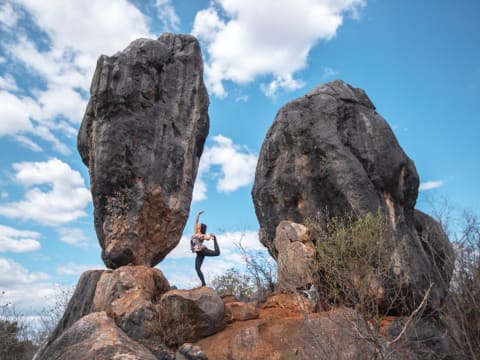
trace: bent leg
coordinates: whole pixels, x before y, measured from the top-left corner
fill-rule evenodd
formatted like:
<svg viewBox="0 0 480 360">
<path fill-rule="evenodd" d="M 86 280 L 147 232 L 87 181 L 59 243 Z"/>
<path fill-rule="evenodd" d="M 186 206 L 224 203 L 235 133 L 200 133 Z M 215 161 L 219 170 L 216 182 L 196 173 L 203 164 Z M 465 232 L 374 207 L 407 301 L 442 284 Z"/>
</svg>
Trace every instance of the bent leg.
<svg viewBox="0 0 480 360">
<path fill-rule="evenodd" d="M 214 250 L 208 249 L 206 248 L 201 251 L 201 253 L 205 256 L 218 256 L 220 255 L 220 251 L 216 238 L 213 239 L 214 243 Z"/>
</svg>

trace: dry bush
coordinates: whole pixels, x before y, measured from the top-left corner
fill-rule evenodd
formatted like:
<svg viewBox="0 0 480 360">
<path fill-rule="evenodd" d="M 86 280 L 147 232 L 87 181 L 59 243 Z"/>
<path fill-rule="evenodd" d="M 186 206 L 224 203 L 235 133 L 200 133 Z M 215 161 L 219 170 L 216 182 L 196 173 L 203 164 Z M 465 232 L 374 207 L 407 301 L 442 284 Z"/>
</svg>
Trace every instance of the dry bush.
<svg viewBox="0 0 480 360">
<path fill-rule="evenodd" d="M 233 295 L 240 300 L 247 302 L 262 303 L 269 295 L 275 291 L 276 283 L 276 264 L 273 258 L 267 252 L 255 251 L 250 251 L 242 245 L 242 237 L 240 239 L 235 245 L 242 258 L 245 269 L 242 271 L 236 268 L 230 268 L 224 274 L 216 276 L 212 281 L 213 288 L 221 295 Z"/>
<path fill-rule="evenodd" d="M 456 341 L 463 354 L 464 358 L 469 359 L 476 359 L 480 351 L 480 222 L 478 216 L 470 212 L 464 212 L 461 219 L 461 224 L 458 228 L 459 230 L 453 235 L 454 239 L 453 243 L 455 254 L 455 268 L 451 282 L 449 295 L 442 315 L 449 326 Z"/>
<path fill-rule="evenodd" d="M 393 276 L 391 262 L 391 255 L 393 251 L 393 236 L 389 221 L 383 213 L 369 214 L 363 217 L 349 215 L 342 217 L 330 217 L 326 212 L 316 219 L 309 219 L 306 223 L 312 234 L 316 244 L 318 272 L 318 292 L 323 310 L 346 308 L 354 309 L 351 315 L 340 321 L 333 316 L 329 317 L 337 328 L 331 342 L 338 345 L 336 339 L 340 333 L 350 339 L 354 339 L 366 358 L 385 359 L 415 358 L 437 359 L 436 349 L 431 348 L 433 343 L 443 341 L 443 335 L 433 324 L 431 328 L 423 324 L 431 320 L 426 318 L 425 310 L 433 284 L 425 292 L 422 300 L 415 309 L 397 320 L 394 333 L 385 333 L 381 321 L 409 300 L 402 292 L 401 280 Z M 434 337 L 424 342 L 424 327 Z M 331 349 L 324 355 L 335 357 L 338 349 Z M 311 330 L 318 332 L 319 328 Z"/>
<path fill-rule="evenodd" d="M 254 251 L 256 252 L 247 251 L 243 246 L 241 240 L 235 244 L 241 255 L 242 256 L 247 273 L 250 277 L 254 287 L 254 291 L 252 295 L 255 301 L 260 302 L 264 301 L 268 296 L 275 291 L 276 285 L 276 275 L 277 267 L 273 258 L 266 252 Z"/>
<path fill-rule="evenodd" d="M 12 304 L 8 303 L 2 303 L 1 301 L 4 293 L 0 293 L 0 359 L 11 360 L 28 360 L 32 358 L 37 347 L 28 338 L 27 326 L 23 316 L 17 314 Z"/>
<path fill-rule="evenodd" d="M 379 212 L 375 215 L 369 214 L 363 217 L 356 218 L 351 215 L 343 217 L 328 217 L 327 213 L 322 218 L 310 219 L 306 222 L 316 241 L 317 260 L 319 279 L 318 288 L 321 302 L 325 304 L 342 305 L 350 307 L 358 307 L 372 315 L 377 316 L 387 315 L 392 305 L 392 294 L 400 294 L 400 286 L 396 287 L 391 274 L 390 257 L 392 253 L 391 236 L 388 220 L 383 213 Z M 386 298 L 387 292 L 390 299 Z"/>
<path fill-rule="evenodd" d="M 235 268 L 229 268 L 224 274 L 216 276 L 212 279 L 212 285 L 216 292 L 221 296 L 232 295 L 239 299 L 243 301 L 247 301 L 251 297 L 255 290 L 255 286 L 253 282 L 251 277 L 247 274 L 241 273 Z"/>
</svg>

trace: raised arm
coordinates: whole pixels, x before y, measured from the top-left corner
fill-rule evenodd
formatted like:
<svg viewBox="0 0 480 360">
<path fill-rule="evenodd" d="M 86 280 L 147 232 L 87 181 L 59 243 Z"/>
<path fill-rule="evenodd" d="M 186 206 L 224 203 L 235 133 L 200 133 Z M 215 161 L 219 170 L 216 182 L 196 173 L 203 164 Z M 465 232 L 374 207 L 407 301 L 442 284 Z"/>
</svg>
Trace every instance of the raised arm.
<svg viewBox="0 0 480 360">
<path fill-rule="evenodd" d="M 195 219 L 194 226 L 194 234 L 198 232 L 199 232 L 198 227 L 198 223 L 200 216 L 200 215 L 204 213 L 204 210 L 203 210 L 199 212 L 198 212 Z"/>
</svg>

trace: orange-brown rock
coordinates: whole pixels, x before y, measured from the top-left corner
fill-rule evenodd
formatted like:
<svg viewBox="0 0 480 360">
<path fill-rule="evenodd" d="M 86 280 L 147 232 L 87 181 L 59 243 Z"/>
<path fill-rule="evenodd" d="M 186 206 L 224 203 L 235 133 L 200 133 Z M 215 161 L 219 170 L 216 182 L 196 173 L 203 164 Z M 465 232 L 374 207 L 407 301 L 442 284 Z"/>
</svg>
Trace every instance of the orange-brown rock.
<svg viewBox="0 0 480 360">
<path fill-rule="evenodd" d="M 336 308 L 327 312 L 317 313 L 305 313 L 289 307 L 267 307 L 259 310 L 259 318 L 253 320 L 232 322 L 221 332 L 194 343 L 200 347 L 209 360 L 293 360 L 325 360 L 336 359 L 349 360 L 387 358 L 392 360 L 461 359 L 455 352 L 455 345 L 449 336 L 447 331 L 431 320 L 418 319 L 411 323 L 400 339 L 396 342 L 391 341 L 398 336 L 408 318 L 388 318 L 380 321 L 378 325 L 356 310 L 345 308 Z"/>
<path fill-rule="evenodd" d="M 95 311 L 107 311 L 109 315 L 116 321 L 117 325 L 121 328 L 133 339 L 138 339 L 147 338 L 158 332 L 159 325 L 158 324 L 159 318 L 155 307 L 162 295 L 170 289 L 169 283 L 159 269 L 142 266 L 125 266 L 112 271 L 105 271 L 99 279 L 93 302 Z"/>
<path fill-rule="evenodd" d="M 118 359 L 141 360 L 159 360 L 147 348 L 129 338 L 122 330 L 118 328 L 113 320 L 109 318 L 105 312 L 96 312 L 85 316 L 64 332 L 46 348 L 40 350 L 34 357 L 35 360 L 105 360 Z"/>
<path fill-rule="evenodd" d="M 81 276 L 74 293 L 67 307 L 64 315 L 45 345 L 46 350 L 61 336 L 79 321 L 89 314 L 99 312 L 104 312 L 132 339 L 138 340 L 144 343 L 154 336 L 158 340 L 161 336 L 159 317 L 156 307 L 163 293 L 170 289 L 169 284 L 159 269 L 142 266 L 126 266 L 113 270 L 105 270 L 87 271 Z M 47 359 L 42 356 L 38 359 Z"/>
<path fill-rule="evenodd" d="M 222 300 L 224 303 L 225 304 L 232 302 L 235 302 L 239 300 L 233 295 L 229 294 L 221 296 Z"/>
<path fill-rule="evenodd" d="M 312 313 L 315 309 L 315 305 L 307 297 L 300 293 L 275 293 L 268 297 L 263 306 L 264 309 L 273 308 L 284 309 L 290 311 L 306 314 L 307 313 Z"/>
<path fill-rule="evenodd" d="M 258 318 L 259 314 L 257 309 L 253 304 L 249 304 L 242 302 L 230 302 L 225 304 L 226 317 L 229 322 L 236 321 L 242 321 L 254 319 Z"/>
<path fill-rule="evenodd" d="M 259 319 L 231 323 L 222 332 L 196 342 L 207 356 L 209 360 L 229 359 L 234 360 L 257 360 L 326 359 L 366 359 L 375 354 L 375 349 L 370 343 L 358 341 L 352 333 L 352 328 L 349 324 L 354 320 L 355 312 L 347 309 L 342 309 L 326 314 L 310 314 L 308 319 L 300 312 L 287 309 L 274 308 L 260 309 L 260 315 Z"/>
</svg>

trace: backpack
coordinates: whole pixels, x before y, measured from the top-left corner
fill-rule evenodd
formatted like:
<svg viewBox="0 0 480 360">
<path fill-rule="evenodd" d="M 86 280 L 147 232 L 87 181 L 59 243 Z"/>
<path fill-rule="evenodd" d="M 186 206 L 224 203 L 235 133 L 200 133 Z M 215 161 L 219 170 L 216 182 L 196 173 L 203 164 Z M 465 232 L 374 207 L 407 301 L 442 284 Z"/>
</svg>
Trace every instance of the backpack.
<svg viewBox="0 0 480 360">
<path fill-rule="evenodd" d="M 202 250 L 202 243 L 201 238 L 192 236 L 190 242 L 190 247 L 193 254 Z"/>
</svg>

